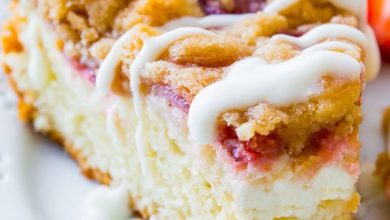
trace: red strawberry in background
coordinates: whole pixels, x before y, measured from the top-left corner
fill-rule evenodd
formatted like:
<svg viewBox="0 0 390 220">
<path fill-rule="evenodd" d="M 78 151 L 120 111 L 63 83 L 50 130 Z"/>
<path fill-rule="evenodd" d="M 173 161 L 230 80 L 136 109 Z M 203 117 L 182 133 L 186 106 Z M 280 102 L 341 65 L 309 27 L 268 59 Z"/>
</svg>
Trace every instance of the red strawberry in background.
<svg viewBox="0 0 390 220">
<path fill-rule="evenodd" d="M 390 61 L 390 0 L 368 0 L 368 21 L 372 27 L 376 34 L 377 39 L 381 49 L 382 57 L 388 61 Z"/>
</svg>

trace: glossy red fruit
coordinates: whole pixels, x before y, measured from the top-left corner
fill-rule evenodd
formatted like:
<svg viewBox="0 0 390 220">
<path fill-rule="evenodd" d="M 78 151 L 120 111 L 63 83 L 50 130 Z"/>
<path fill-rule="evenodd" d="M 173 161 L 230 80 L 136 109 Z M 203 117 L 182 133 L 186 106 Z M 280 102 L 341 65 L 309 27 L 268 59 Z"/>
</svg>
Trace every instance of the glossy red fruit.
<svg viewBox="0 0 390 220">
<path fill-rule="evenodd" d="M 368 0 L 368 21 L 374 30 L 376 34 L 377 39 L 380 46 L 383 57 L 390 61 L 390 0 Z"/>
<path fill-rule="evenodd" d="M 203 10 L 207 15 L 218 14 L 236 14 L 249 13 L 256 12 L 262 10 L 265 6 L 265 0 L 199 0 L 200 5 L 202 6 Z"/>
</svg>

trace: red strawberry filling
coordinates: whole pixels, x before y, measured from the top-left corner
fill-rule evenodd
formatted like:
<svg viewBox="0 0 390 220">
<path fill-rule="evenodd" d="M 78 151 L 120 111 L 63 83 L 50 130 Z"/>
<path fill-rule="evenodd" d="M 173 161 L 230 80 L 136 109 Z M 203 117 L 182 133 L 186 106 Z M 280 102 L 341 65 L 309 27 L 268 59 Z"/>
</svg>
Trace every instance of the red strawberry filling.
<svg viewBox="0 0 390 220">
<path fill-rule="evenodd" d="M 82 78 L 86 79 L 89 82 L 93 84 L 95 84 L 96 80 L 96 76 L 92 68 L 88 67 L 87 65 L 83 64 L 77 60 L 70 58 L 67 57 L 67 59 L 72 66 Z"/>
<path fill-rule="evenodd" d="M 167 85 L 160 83 L 156 83 L 151 86 L 151 90 L 150 93 L 155 96 L 163 97 L 167 100 L 170 105 L 180 109 L 185 112 L 188 113 L 190 107 L 190 103 L 188 102 L 186 98 L 176 93 L 173 88 L 168 85 Z"/>
<path fill-rule="evenodd" d="M 357 139 L 357 134 L 352 134 L 343 138 L 337 137 L 329 131 L 323 130 L 314 134 L 307 145 L 299 156 L 303 158 L 303 160 L 311 159 L 310 168 L 311 171 L 314 172 L 319 169 L 323 166 L 332 163 L 342 163 L 343 167 L 352 174 L 357 175 L 359 172 L 358 162 L 357 164 L 359 154 L 360 144 Z"/>
<path fill-rule="evenodd" d="M 265 6 L 265 0 L 199 0 L 199 2 L 205 14 L 209 15 L 216 14 L 236 14 L 251 13 L 256 12 L 262 10 Z"/>
<path fill-rule="evenodd" d="M 272 167 L 272 163 L 277 160 L 277 158 L 286 153 L 285 145 L 281 139 L 275 134 L 271 134 L 266 136 L 262 135 L 257 135 L 248 141 L 243 141 L 239 140 L 235 131 L 233 127 L 229 126 L 224 127 L 226 128 L 220 130 L 219 142 L 222 148 L 227 151 L 228 155 L 233 158 L 237 166 L 245 166 L 249 163 L 255 163 L 260 169 L 264 170 L 268 170 Z"/>
</svg>

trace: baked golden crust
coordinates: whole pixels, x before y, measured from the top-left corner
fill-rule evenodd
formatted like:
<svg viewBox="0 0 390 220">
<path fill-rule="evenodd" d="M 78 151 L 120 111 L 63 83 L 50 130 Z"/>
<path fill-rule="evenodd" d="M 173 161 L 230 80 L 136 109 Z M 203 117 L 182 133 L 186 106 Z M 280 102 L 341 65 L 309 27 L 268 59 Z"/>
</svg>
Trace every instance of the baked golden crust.
<svg viewBox="0 0 390 220">
<path fill-rule="evenodd" d="M 388 199 L 390 199 L 390 166 L 389 143 L 390 138 L 389 135 L 390 109 L 390 108 L 386 108 L 382 117 L 382 133 L 384 138 L 387 145 L 387 151 L 384 152 L 378 155 L 376 162 L 376 166 L 375 175 L 379 176 L 382 180 L 384 184 L 385 193 Z"/>
<path fill-rule="evenodd" d="M 390 161 L 389 156 L 387 152 L 385 152 L 380 154 L 379 154 L 376 162 L 376 166 L 375 175 L 379 176 L 383 181 L 384 185 L 385 192 L 388 199 L 389 198 L 390 200 Z"/>
<path fill-rule="evenodd" d="M 137 24 L 147 24 L 153 26 L 158 26 L 162 25 L 168 21 L 183 16 L 202 16 L 203 14 L 197 2 L 193 0 L 149 0 L 143 1 L 121 0 L 84 0 L 82 1 L 48 0 L 38 2 L 42 8 L 41 12 L 53 25 L 53 27 L 65 42 L 64 50 L 67 55 L 82 62 L 91 67 L 96 67 L 95 57 L 91 49 L 110 47 L 112 39 L 116 39 L 121 34 Z"/>
</svg>

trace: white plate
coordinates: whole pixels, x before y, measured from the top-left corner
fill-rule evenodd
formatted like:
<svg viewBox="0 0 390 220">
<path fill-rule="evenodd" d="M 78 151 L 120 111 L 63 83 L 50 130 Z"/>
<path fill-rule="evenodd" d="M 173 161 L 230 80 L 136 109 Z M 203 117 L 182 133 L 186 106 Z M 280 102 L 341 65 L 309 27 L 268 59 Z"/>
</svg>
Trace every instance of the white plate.
<svg viewBox="0 0 390 220">
<path fill-rule="evenodd" d="M 7 92 L 4 86 L 4 77 L 0 72 L 0 220 L 62 220 L 79 219 L 81 203 L 88 192 L 96 187 L 96 184 L 84 178 L 75 163 L 64 153 L 60 147 L 44 138 L 33 133 L 29 127 L 20 123 L 17 119 L 14 98 Z M 380 120 L 384 109 L 390 105 L 390 65 L 385 65 L 379 78 L 368 85 L 363 98 L 364 121 L 360 133 L 362 145 L 362 163 L 373 163 L 378 153 L 385 149 L 380 130 Z M 366 220 L 372 219 L 379 220 L 390 219 L 390 203 L 385 201 L 380 196 L 364 202 L 360 218 Z M 0 2 L 0 17 L 6 15 L 5 0 Z"/>
</svg>

